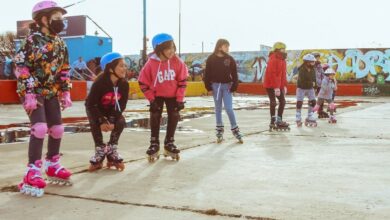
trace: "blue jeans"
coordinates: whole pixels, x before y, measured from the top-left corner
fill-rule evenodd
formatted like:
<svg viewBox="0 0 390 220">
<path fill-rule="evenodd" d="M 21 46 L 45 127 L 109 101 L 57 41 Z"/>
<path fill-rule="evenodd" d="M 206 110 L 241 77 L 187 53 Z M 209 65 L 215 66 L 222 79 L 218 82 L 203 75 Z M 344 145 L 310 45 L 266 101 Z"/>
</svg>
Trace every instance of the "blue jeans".
<svg viewBox="0 0 390 220">
<path fill-rule="evenodd" d="M 230 93 L 231 84 L 229 83 L 212 83 L 213 95 L 214 99 L 215 107 L 216 120 L 217 126 L 223 126 L 222 115 L 222 102 L 224 105 L 224 107 L 230 121 L 231 127 L 231 129 L 237 128 L 237 124 L 235 116 L 233 109 L 233 104 L 232 106 L 233 98 L 231 91 Z"/>
</svg>

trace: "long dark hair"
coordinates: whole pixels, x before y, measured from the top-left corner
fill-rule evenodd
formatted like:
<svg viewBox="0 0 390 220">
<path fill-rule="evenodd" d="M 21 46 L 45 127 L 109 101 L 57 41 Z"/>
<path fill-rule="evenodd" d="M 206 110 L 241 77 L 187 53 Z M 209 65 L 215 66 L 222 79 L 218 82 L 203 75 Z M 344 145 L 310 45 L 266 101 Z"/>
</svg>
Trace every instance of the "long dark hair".
<svg viewBox="0 0 390 220">
<path fill-rule="evenodd" d="M 117 59 L 111 62 L 112 63 L 107 64 L 104 70 L 104 74 L 110 75 L 112 71 L 113 72 L 114 72 L 116 67 L 121 59 Z"/>
<path fill-rule="evenodd" d="M 215 47 L 213 54 L 216 55 L 219 51 L 220 53 L 220 49 L 223 45 L 227 45 L 230 46 L 230 44 L 228 40 L 224 39 L 219 39 L 216 44 Z"/>
<path fill-rule="evenodd" d="M 164 50 L 171 48 L 173 46 L 176 53 L 176 46 L 174 42 L 175 41 L 168 41 L 166 42 L 165 42 L 159 45 L 155 48 L 155 52 L 157 55 L 158 56 L 164 55 L 165 57 L 164 53 L 163 55 Z"/>
</svg>

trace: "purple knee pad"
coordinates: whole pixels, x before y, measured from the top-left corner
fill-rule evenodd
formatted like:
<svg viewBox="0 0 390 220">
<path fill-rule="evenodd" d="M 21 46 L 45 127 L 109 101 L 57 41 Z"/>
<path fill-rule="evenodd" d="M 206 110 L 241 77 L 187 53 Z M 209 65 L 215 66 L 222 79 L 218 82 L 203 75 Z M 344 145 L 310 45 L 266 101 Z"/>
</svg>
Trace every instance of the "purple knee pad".
<svg viewBox="0 0 390 220">
<path fill-rule="evenodd" d="M 64 129 L 63 125 L 56 125 L 52 126 L 49 130 L 49 134 L 52 138 L 57 139 L 61 139 L 63 135 L 64 131 Z"/>
<path fill-rule="evenodd" d="M 38 123 L 34 124 L 31 128 L 31 135 L 32 135 L 37 138 L 40 139 L 44 139 L 45 136 L 48 130 L 47 124 L 45 123 Z"/>
</svg>

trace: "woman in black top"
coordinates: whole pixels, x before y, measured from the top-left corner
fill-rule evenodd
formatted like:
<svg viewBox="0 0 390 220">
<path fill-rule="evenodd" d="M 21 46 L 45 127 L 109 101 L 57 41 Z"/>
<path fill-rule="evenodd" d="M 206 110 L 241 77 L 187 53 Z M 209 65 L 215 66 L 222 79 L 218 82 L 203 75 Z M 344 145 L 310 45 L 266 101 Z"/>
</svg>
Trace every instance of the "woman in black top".
<svg viewBox="0 0 390 220">
<path fill-rule="evenodd" d="M 213 95 L 215 104 L 217 141 L 218 143 L 222 142 L 223 138 L 224 127 L 222 119 L 222 103 L 223 103 L 227 114 L 229 118 L 233 134 L 242 144 L 242 137 L 237 124 L 232 104 L 232 94 L 237 90 L 238 84 L 238 76 L 236 63 L 233 57 L 228 54 L 230 45 L 228 41 L 224 39 L 219 39 L 215 47 L 214 53 L 209 56 L 206 62 L 206 66 L 204 80 L 205 86 L 208 91 L 209 95 Z"/>
<path fill-rule="evenodd" d="M 122 171 L 124 168 L 123 160 L 117 151 L 119 138 L 126 124 L 125 119 L 122 114 L 125 110 L 128 99 L 129 87 L 126 77 L 127 69 L 123 56 L 118 53 L 108 53 L 102 57 L 100 64 L 104 72 L 95 81 L 87 98 L 85 105 L 91 128 L 91 132 L 95 143 L 95 154 L 90 160 L 91 165 L 88 171 L 94 171 L 102 168 L 105 157 L 107 157 L 107 165 L 109 169 L 112 165 L 113 166 Z M 106 145 L 103 141 L 102 132 L 108 132 L 111 131 L 110 140 Z"/>
</svg>

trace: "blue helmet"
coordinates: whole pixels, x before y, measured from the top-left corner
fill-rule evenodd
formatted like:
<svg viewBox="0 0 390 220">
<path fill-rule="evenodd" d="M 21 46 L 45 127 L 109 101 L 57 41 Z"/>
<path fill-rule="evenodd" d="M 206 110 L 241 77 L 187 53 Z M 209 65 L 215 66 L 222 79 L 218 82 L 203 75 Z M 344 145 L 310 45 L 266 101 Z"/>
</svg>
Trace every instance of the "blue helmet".
<svg viewBox="0 0 390 220">
<path fill-rule="evenodd" d="M 173 41 L 174 40 L 172 36 L 168 34 L 164 33 L 160 33 L 162 34 L 158 34 L 153 37 L 152 42 L 153 49 L 156 49 L 157 46 L 169 41 Z"/>
<path fill-rule="evenodd" d="M 122 59 L 123 57 L 120 53 L 114 52 L 110 52 L 112 53 L 108 53 L 103 56 L 100 61 L 100 65 L 103 71 L 104 71 L 105 68 L 107 64 L 108 64 L 118 59 Z"/>
</svg>

